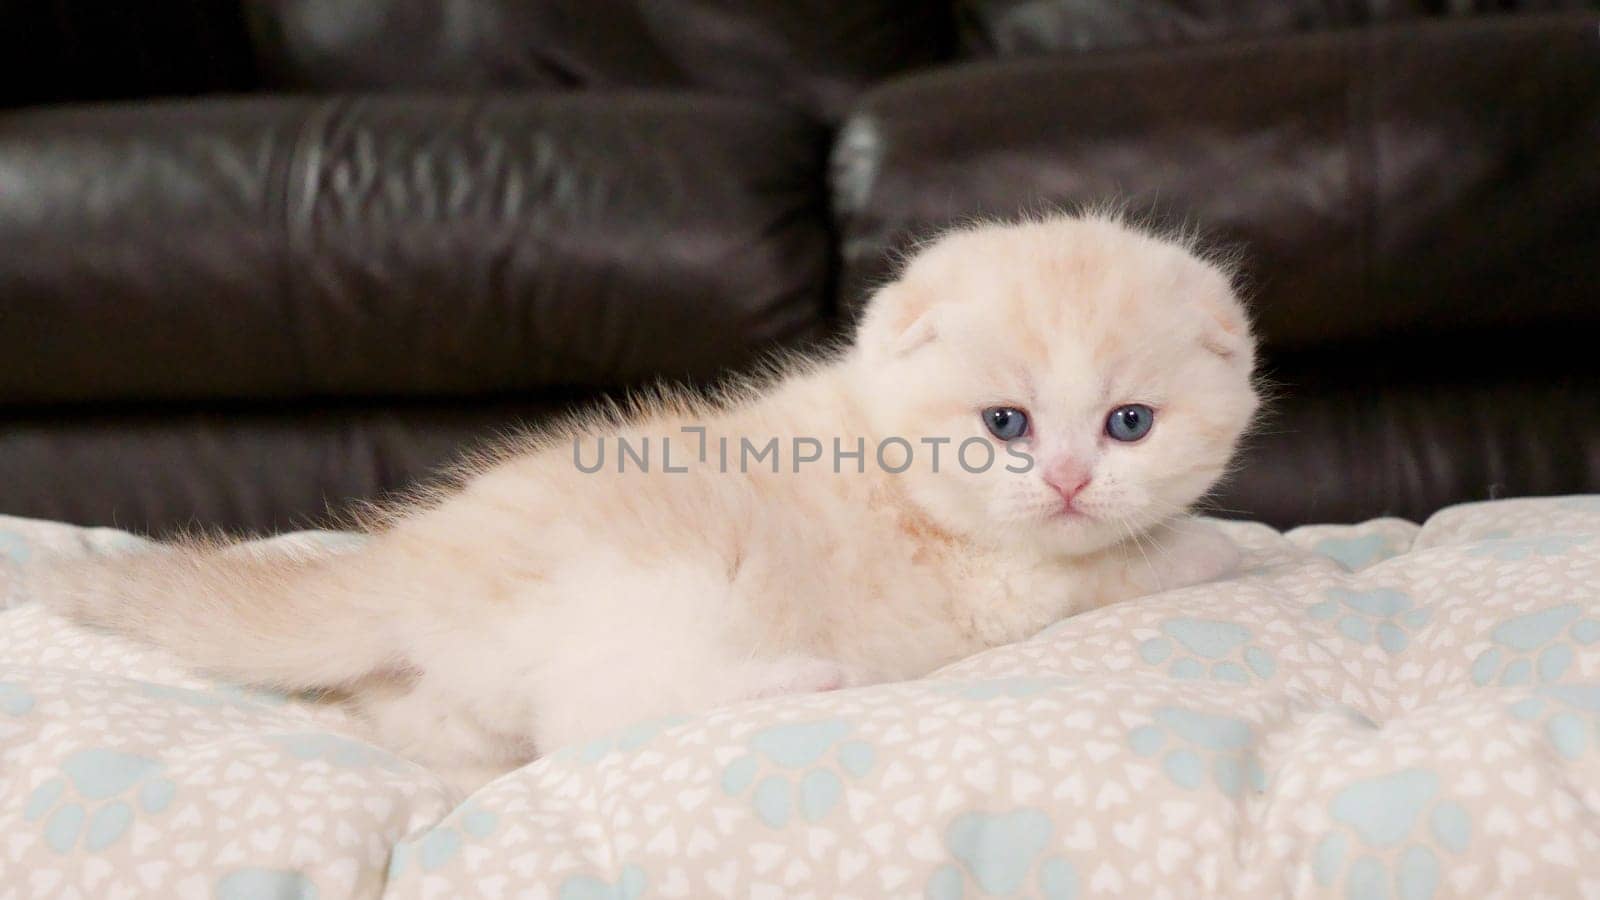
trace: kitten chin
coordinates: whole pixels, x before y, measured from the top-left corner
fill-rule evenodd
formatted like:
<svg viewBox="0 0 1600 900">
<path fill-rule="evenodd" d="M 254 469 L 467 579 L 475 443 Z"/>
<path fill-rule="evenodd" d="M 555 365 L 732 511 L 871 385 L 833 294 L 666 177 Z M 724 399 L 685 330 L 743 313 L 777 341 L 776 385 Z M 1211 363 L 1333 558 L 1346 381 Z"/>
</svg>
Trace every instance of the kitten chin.
<svg viewBox="0 0 1600 900">
<path fill-rule="evenodd" d="M 981 649 L 1023 638 L 1065 615 L 1226 573 L 1237 556 L 1225 539 L 1184 511 L 1220 478 L 1258 403 L 1251 381 L 1255 342 L 1227 272 L 1186 245 L 1101 217 L 1064 217 L 963 228 L 927 245 L 870 303 L 851 347 L 826 357 L 796 362 L 709 400 L 671 391 L 565 422 L 476 459 L 452 483 L 368 518 L 366 542 L 321 553 L 238 553 L 225 544 L 190 542 L 143 554 L 61 563 L 35 575 L 35 596 L 73 618 L 165 646 L 214 675 L 291 691 L 346 692 L 380 743 L 444 771 L 464 788 L 540 753 L 646 719 L 740 701 L 920 676 Z"/>
</svg>

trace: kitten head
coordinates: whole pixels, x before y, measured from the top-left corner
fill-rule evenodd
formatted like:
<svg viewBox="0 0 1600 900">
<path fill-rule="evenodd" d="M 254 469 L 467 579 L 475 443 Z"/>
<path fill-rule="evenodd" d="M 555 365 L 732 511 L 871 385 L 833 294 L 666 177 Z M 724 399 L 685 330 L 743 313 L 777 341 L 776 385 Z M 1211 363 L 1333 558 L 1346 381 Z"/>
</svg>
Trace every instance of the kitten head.
<svg viewBox="0 0 1600 900">
<path fill-rule="evenodd" d="M 880 441 L 899 437 L 912 446 L 911 466 L 898 477 L 912 501 L 947 531 L 990 542 L 1024 542 L 1050 553 L 1085 553 L 1111 545 L 1185 510 L 1219 480 L 1258 403 L 1251 377 L 1255 348 L 1246 314 L 1225 271 L 1184 245 L 1130 227 L 1111 217 L 1060 217 L 1022 224 L 977 226 L 947 234 L 915 254 L 898 279 L 875 295 L 858 330 L 852 356 L 863 383 L 861 402 Z M 891 466 L 906 456 L 897 444 L 884 452 Z"/>
</svg>

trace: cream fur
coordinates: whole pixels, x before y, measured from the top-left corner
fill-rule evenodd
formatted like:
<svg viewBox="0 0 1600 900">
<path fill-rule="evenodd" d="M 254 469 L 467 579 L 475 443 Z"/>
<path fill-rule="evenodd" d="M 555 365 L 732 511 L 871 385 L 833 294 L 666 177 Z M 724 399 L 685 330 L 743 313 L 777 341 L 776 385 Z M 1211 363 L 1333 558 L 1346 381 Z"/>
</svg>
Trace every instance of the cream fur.
<svg viewBox="0 0 1600 900">
<path fill-rule="evenodd" d="M 874 298 L 852 346 L 711 402 L 664 393 L 625 413 L 595 414 L 529 439 L 471 468 L 458 488 L 397 509 L 373 525 L 366 545 L 326 555 L 272 556 L 203 542 L 45 570 L 36 592 L 70 616 L 162 645 L 219 676 L 295 690 L 329 689 L 350 697 L 388 747 L 451 774 L 464 789 L 546 751 L 646 718 L 765 696 L 916 677 L 987 647 L 1018 640 L 1071 613 L 1223 574 L 1236 563 L 1232 546 L 1185 511 L 1220 478 L 1257 405 L 1249 324 L 1224 271 L 1183 245 L 1095 216 L 969 227 L 930 243 Z M 1015 474 L 978 413 L 1002 403 L 1030 410 L 1034 470 Z M 598 438 L 651 438 L 651 473 L 617 473 L 613 451 L 601 472 L 586 475 L 574 466 L 573 438 L 591 463 Z M 781 439 L 782 470 L 717 471 L 717 438 Z M 1138 444 L 1118 444 L 1103 435 L 1108 410 L 1131 401 L 1158 409 L 1154 430 Z M 1069 457 L 1093 475 L 1070 518 L 1040 474 L 1044 464 Z M 902 436 L 916 449 L 910 470 L 893 475 L 876 466 L 872 450 L 885 437 Z M 998 463 L 979 475 L 952 464 L 957 445 L 974 436 L 994 445 Z M 788 440 L 799 435 L 822 440 L 825 459 L 793 473 Z M 866 442 L 865 473 L 831 467 L 833 437 L 847 449 Z M 700 465 L 684 423 L 706 426 L 710 459 Z M 937 474 L 920 438 L 948 437 Z M 671 439 L 677 473 L 661 473 L 660 437 Z"/>
</svg>

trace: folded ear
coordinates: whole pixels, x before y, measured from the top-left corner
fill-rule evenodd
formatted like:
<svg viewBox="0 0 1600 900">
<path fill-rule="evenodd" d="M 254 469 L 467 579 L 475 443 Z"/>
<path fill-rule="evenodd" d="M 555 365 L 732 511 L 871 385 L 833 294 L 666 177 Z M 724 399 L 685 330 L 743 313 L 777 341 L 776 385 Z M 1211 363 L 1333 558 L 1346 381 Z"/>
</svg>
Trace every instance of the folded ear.
<svg viewBox="0 0 1600 900">
<path fill-rule="evenodd" d="M 902 356 L 936 339 L 937 335 L 933 312 L 934 303 L 929 295 L 900 281 L 881 288 L 872 298 L 856 330 L 855 345 L 863 352 L 884 357 Z"/>
<path fill-rule="evenodd" d="M 1251 332 L 1248 316 L 1242 303 L 1229 289 L 1221 293 L 1208 295 L 1201 300 L 1200 305 L 1204 321 L 1202 327 L 1202 345 L 1209 351 L 1229 361 L 1248 367 L 1254 364 L 1255 340 Z"/>
</svg>

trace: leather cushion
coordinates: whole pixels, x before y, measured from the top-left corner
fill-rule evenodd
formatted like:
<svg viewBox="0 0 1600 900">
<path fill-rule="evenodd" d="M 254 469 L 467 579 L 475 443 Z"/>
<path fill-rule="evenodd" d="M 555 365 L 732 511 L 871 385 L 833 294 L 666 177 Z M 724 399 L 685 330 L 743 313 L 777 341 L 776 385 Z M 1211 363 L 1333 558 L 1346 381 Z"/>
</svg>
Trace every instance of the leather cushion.
<svg viewBox="0 0 1600 900">
<path fill-rule="evenodd" d="M 0 358 L 0 404 L 200 398 L 484 394 L 575 384 L 617 385 L 653 377 L 711 376 L 772 345 L 815 337 L 829 311 L 830 247 L 820 177 L 825 135 L 802 117 L 737 101 L 696 96 L 532 94 L 484 99 L 270 99 L 28 110 L 0 120 Z"/>
<path fill-rule="evenodd" d="M 1359 382 L 1313 390 L 1303 385 L 1289 385 L 1255 437 L 1248 441 L 1235 478 L 1218 491 L 1213 506 L 1226 516 L 1258 519 L 1281 527 L 1318 522 L 1356 522 L 1379 516 L 1397 516 L 1419 522 L 1451 503 L 1501 498 L 1600 491 L 1600 416 L 1593 415 L 1594 398 L 1600 395 L 1600 375 L 1510 378 L 1487 385 L 1462 378 L 1380 386 Z"/>
<path fill-rule="evenodd" d="M 1018 205 L 1069 206 L 1120 194 L 1134 213 L 1172 222 L 1162 211 L 1178 210 L 1225 246 L 1240 247 L 1261 332 L 1274 347 L 1291 349 L 1398 334 L 1431 335 L 1506 327 L 1592 328 L 1600 323 L 1600 167 L 1599 15 L 1555 15 L 1414 25 L 1171 50 L 975 65 L 897 80 L 867 95 L 847 123 L 834 156 L 833 186 L 842 239 L 844 303 L 853 306 L 891 272 L 893 254 L 917 237 L 971 215 L 1013 215 Z"/>
<path fill-rule="evenodd" d="M 261 533 L 330 521 L 330 513 L 426 478 L 463 450 L 568 408 L 573 397 L 547 396 L 522 402 L 315 406 L 10 414 L 0 422 L 0 509 L 10 514 L 163 533 L 200 525 Z M 1421 519 L 1448 503 L 1500 497 L 1600 490 L 1600 419 L 1582 413 L 1600 393 L 1600 376 L 1549 371 L 1486 385 L 1462 377 L 1435 382 L 1404 380 L 1377 364 L 1372 379 L 1350 379 L 1315 363 L 1300 371 L 1275 371 L 1278 398 L 1242 456 L 1237 476 L 1220 491 L 1211 507 L 1224 515 L 1259 519 L 1275 525 L 1358 521 L 1383 514 Z"/>
<path fill-rule="evenodd" d="M 166 536 L 190 528 L 221 528 L 236 533 L 268 533 L 333 523 L 357 501 L 380 498 L 434 475 L 465 450 L 566 408 L 564 396 L 472 406 L 458 403 L 224 408 L 200 410 L 85 410 L 14 414 L 0 421 L 0 510 L 12 515 L 117 527 Z"/>
</svg>

